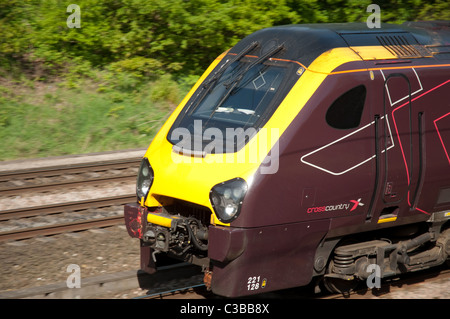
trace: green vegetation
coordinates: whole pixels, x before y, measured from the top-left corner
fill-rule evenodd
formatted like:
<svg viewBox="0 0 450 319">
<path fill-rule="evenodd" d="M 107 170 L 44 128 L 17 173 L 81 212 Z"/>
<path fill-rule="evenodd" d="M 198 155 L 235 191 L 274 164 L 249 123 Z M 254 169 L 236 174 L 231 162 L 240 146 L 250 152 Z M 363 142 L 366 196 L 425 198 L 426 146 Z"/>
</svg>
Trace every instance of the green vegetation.
<svg viewBox="0 0 450 319">
<path fill-rule="evenodd" d="M 6 159 L 74 154 L 141 147 L 147 147 L 151 139 L 185 93 L 180 90 L 178 84 L 166 77 L 154 82 L 141 85 L 138 90 L 123 91 L 112 89 L 84 80 L 82 88 L 66 88 L 65 83 L 51 84 L 34 83 L 34 87 L 12 86 L 0 86 L 2 98 L 0 102 L 0 139 L 2 143 L 0 159 Z"/>
<path fill-rule="evenodd" d="M 71 1 L 53 0 L 0 0 L 0 160 L 58 155 L 140 147 L 146 147 L 163 122 L 208 65 L 222 52 L 250 33 L 262 28 L 280 24 L 365 21 L 370 13 L 366 13 L 367 6 L 374 1 L 312 0 L 78 0 Z M 376 1 L 381 8 L 381 22 L 399 23 L 416 20 L 450 19 L 450 8 L 447 0 L 406 0 L 386 1 Z M 68 28 L 66 7 L 75 2 L 81 9 L 81 28 Z"/>
</svg>

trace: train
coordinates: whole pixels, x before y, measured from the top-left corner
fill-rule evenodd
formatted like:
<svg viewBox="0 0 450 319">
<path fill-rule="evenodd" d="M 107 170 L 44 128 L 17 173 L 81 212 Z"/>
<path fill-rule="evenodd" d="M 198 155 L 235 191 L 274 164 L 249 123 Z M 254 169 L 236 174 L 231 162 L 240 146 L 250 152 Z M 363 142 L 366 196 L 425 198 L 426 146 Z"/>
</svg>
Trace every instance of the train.
<svg viewBox="0 0 450 319">
<path fill-rule="evenodd" d="M 149 273 L 157 272 L 156 261 L 163 256 L 202 267 L 205 285 L 216 295 L 228 297 L 238 297 L 309 285 L 334 292 L 346 293 L 374 277 L 383 279 L 448 263 L 450 254 L 450 21 L 423 21 L 398 24 L 382 24 L 380 28 L 370 28 L 364 23 L 313 24 L 274 26 L 251 33 L 215 59 L 157 133 L 142 159 L 136 183 L 137 201 L 124 206 L 124 217 L 129 236 L 139 239 L 141 269 Z"/>
</svg>

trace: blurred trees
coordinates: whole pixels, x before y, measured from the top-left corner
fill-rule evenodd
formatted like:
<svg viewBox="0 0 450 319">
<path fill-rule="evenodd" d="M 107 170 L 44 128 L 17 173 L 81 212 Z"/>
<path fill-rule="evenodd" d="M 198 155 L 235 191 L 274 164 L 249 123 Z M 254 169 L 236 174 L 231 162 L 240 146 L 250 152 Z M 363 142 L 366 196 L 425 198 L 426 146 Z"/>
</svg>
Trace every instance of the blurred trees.
<svg viewBox="0 0 450 319">
<path fill-rule="evenodd" d="M 127 73 L 136 78 L 158 77 L 165 73 L 189 75 L 200 74 L 217 55 L 226 50 L 242 38 L 256 30 L 274 25 L 308 23 L 365 21 L 370 13 L 366 12 L 367 5 L 375 1 L 363 0 L 302 0 L 136 0 L 0 0 L 0 74 L 28 74 L 34 79 L 45 80 L 54 76 L 89 76 L 93 70 L 105 70 L 118 73 Z M 381 7 L 381 20 L 385 23 L 399 23 L 416 20 L 450 19 L 450 6 L 448 0 L 397 0 L 393 1 L 379 0 L 375 2 Z M 68 28 L 66 22 L 68 15 L 66 8 L 70 3 L 75 3 L 81 7 L 81 28 Z"/>
</svg>

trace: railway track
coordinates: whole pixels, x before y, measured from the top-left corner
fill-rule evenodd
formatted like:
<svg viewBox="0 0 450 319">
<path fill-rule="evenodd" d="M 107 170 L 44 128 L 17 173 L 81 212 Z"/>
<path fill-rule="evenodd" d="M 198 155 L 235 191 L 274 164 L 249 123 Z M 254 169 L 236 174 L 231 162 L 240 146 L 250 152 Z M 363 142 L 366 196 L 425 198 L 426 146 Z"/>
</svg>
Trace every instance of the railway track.
<svg viewBox="0 0 450 319">
<path fill-rule="evenodd" d="M 0 234 L 0 242 L 15 240 L 22 240 L 31 238 L 39 236 L 47 236 L 70 232 L 74 232 L 96 228 L 102 228 L 116 225 L 123 224 L 123 216 L 112 216 L 110 217 L 98 218 L 90 220 L 66 223 L 62 224 L 54 225 L 43 226 L 39 227 L 27 228 L 17 230 L 2 232 Z"/>
<path fill-rule="evenodd" d="M 0 200 L 14 196 L 25 198 L 31 195 L 37 196 L 51 192 L 69 192 L 74 189 L 85 189 L 90 186 L 101 187 L 107 187 L 113 183 L 134 184 L 140 161 L 140 158 L 131 158 L 127 159 L 106 160 L 93 162 L 60 165 L 0 172 Z M 55 199 L 50 203 L 42 205 L 0 210 L 0 223 L 7 223 L 14 220 L 17 225 L 22 220 L 57 214 L 63 214 L 69 212 L 84 212 L 86 216 L 95 209 L 121 206 L 135 200 L 135 193 L 131 193 L 99 198 L 94 198 L 64 202 L 59 202 Z M 34 227 L 20 226 L 16 229 L 4 231 L 0 226 L 0 242 L 26 239 L 38 236 L 49 236 L 64 233 L 123 224 L 123 215 L 117 215 L 92 218 L 88 216 L 82 220 L 54 224 L 53 221 L 48 221 L 47 225 Z M 121 207 L 115 210 L 120 211 Z"/>
<path fill-rule="evenodd" d="M 35 298 L 43 299 L 68 298 L 112 298 L 121 294 L 134 299 L 224 299 L 206 290 L 203 282 L 203 274 L 200 267 L 185 263 L 160 266 L 155 274 L 150 275 L 140 271 L 126 271 L 81 279 L 81 289 L 74 289 L 68 288 L 66 282 L 16 290 L 0 292 L 0 299 Z M 383 281 L 380 289 L 359 289 L 348 295 L 332 294 L 327 293 L 315 294 L 306 286 L 250 296 L 251 301 L 263 300 L 268 301 L 272 300 L 350 299 L 405 299 L 404 295 L 397 295 L 406 289 L 412 296 L 421 290 L 432 289 L 432 284 L 450 282 L 450 270 L 442 266 L 427 270 L 397 277 L 390 280 Z M 417 295 L 409 298 L 432 299 L 439 298 L 438 293 L 431 292 L 428 298 Z M 132 291 L 136 292 L 138 289 L 145 293 L 133 297 Z M 239 298 L 243 302 L 250 298 Z"/>
<path fill-rule="evenodd" d="M 71 202 L 59 203 L 46 205 L 21 208 L 0 211 L 0 221 L 4 221 L 16 218 L 32 217 L 66 212 L 67 211 L 75 211 L 93 208 L 98 208 L 125 204 L 134 201 L 137 196 L 134 194 L 128 194 L 124 195 L 121 195 L 96 199 L 75 201 Z"/>
<path fill-rule="evenodd" d="M 138 298 L 148 298 L 146 299 L 162 298 L 182 292 L 191 291 L 196 288 L 202 287 L 203 278 L 203 274 L 200 267 L 185 263 L 180 263 L 158 267 L 158 272 L 150 275 L 139 270 L 134 270 L 108 274 L 85 278 L 81 278 L 80 288 L 76 289 L 67 287 L 66 281 L 59 283 L 10 291 L 6 291 L 0 292 L 0 299 L 37 298 L 42 299 L 71 298 L 108 298 L 112 295 L 117 294 L 132 289 L 141 289 L 146 294 Z M 206 288 L 200 291 L 208 295 Z"/>
<path fill-rule="evenodd" d="M 83 185 L 83 178 L 90 174 L 99 174 L 99 176 L 87 176 L 91 183 L 107 183 L 112 180 L 111 176 L 127 178 L 123 175 L 106 173 L 110 170 L 119 171 L 129 170 L 131 166 L 138 167 L 139 159 L 121 160 L 115 163 L 106 160 L 101 163 L 77 164 L 72 167 L 68 165 L 38 169 L 24 170 L 0 174 L 0 183 L 6 183 L 12 180 L 24 182 L 31 181 L 28 185 L 16 185 L 15 190 L 22 189 L 17 193 L 23 196 L 31 192 L 40 192 L 54 189 L 69 188 L 75 185 Z M 195 299 L 204 297 L 205 289 L 201 288 L 202 274 L 196 274 L 193 282 L 178 282 L 174 281 L 180 273 L 165 269 L 162 277 L 154 276 L 147 277 L 137 272 L 118 275 L 113 275 L 85 281 L 86 291 L 92 291 L 92 285 L 100 287 L 95 294 L 86 296 L 97 298 L 103 289 L 114 286 L 120 281 L 130 281 L 134 282 L 122 287 L 118 284 L 121 290 L 125 287 L 136 289 L 142 285 L 143 277 L 148 279 L 153 288 L 148 288 L 147 294 L 138 298 L 176 298 L 177 294 L 184 298 Z M 135 194 L 126 194 L 116 196 L 60 203 L 54 203 L 46 205 L 16 209 L 11 209 L 0 211 L 0 222 L 15 220 L 36 218 L 68 212 L 75 212 L 103 207 L 119 206 L 135 200 Z M 96 228 L 101 228 L 124 223 L 122 215 L 117 215 L 66 223 L 61 223 L 36 227 L 29 227 L 8 231 L 0 232 L 0 242 L 32 238 L 36 236 L 47 236 Z M 257 298 L 281 299 L 286 298 L 310 298 L 333 299 L 348 298 L 352 299 L 363 298 L 375 298 L 383 296 L 406 285 L 413 286 L 402 279 L 388 282 L 381 290 L 361 290 L 354 292 L 348 296 L 337 295 L 319 296 L 315 297 L 312 292 L 300 289 L 281 292 L 272 292 L 267 295 L 255 296 Z M 59 285 L 44 288 L 31 291 L 9 292 L 17 298 L 29 298 L 35 296 L 47 298 L 73 298 L 72 294 L 81 292 L 73 289 L 69 293 L 67 288 Z M 426 275 L 428 279 L 420 279 L 422 275 L 414 272 L 412 281 L 417 282 L 438 278 L 445 280 L 450 276 L 450 271 L 446 270 L 439 275 Z M 71 174 L 79 177 L 72 179 L 68 178 L 62 184 L 60 180 L 62 175 L 70 176 Z M 8 192 L 3 187 L 4 192 L 0 192 L 0 198 L 6 196 L 13 196 L 14 192 Z M 129 179 L 134 183 L 136 176 L 134 172 Z M 3 295 L 0 291 L 0 298 L 8 298 L 7 295 Z M 37 184 L 36 179 L 42 179 Z M 136 280 L 142 281 L 136 285 Z"/>
<path fill-rule="evenodd" d="M 138 166 L 140 162 L 140 158 L 127 159 L 70 165 L 63 165 L 51 167 L 26 169 L 13 171 L 0 172 L 0 196 L 8 196 L 32 192 L 40 192 L 56 190 L 64 188 L 81 186 L 94 185 L 116 182 L 129 182 L 135 180 Z"/>
</svg>

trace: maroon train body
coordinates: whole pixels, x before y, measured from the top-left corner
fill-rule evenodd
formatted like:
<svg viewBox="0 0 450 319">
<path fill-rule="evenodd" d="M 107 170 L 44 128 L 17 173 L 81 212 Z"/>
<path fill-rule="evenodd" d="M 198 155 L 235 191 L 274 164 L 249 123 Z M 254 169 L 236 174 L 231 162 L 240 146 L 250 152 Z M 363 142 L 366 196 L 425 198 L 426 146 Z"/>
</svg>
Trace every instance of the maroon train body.
<svg viewBox="0 0 450 319">
<path fill-rule="evenodd" d="M 360 58 L 340 64 L 326 76 L 299 112 L 293 115 L 277 142 L 279 152 L 277 173 L 267 174 L 256 171 L 240 208 L 239 216 L 226 225 L 207 223 L 207 254 L 192 249 L 188 259 L 205 267 L 207 283 L 216 294 L 227 296 L 240 296 L 309 284 L 315 278 L 331 291 L 348 291 L 355 283 L 366 280 L 377 269 L 376 275 L 381 278 L 443 264 L 450 254 L 450 35 L 448 23 L 411 23 L 401 26 L 385 26 L 379 30 L 369 30 L 363 25 L 290 26 L 266 29 L 246 38 L 229 52 L 238 52 L 252 41 L 267 43 L 275 39 L 281 43 L 296 36 L 301 46 L 313 46 L 317 51 L 288 56 L 294 46 L 287 48 L 279 58 L 299 61 L 304 67 L 304 72 L 321 73 L 314 67 L 313 60 L 339 47 L 352 48 Z M 143 253 L 143 265 L 150 265 L 150 251 L 159 250 L 153 242 L 145 241 L 141 234 Z M 136 204 L 125 207 L 125 217 L 128 221 L 139 211 L 150 211 L 154 208 Z M 381 47 L 396 57 L 388 59 L 377 51 Z M 302 43 L 303 38 L 311 39 L 322 45 Z"/>
</svg>

